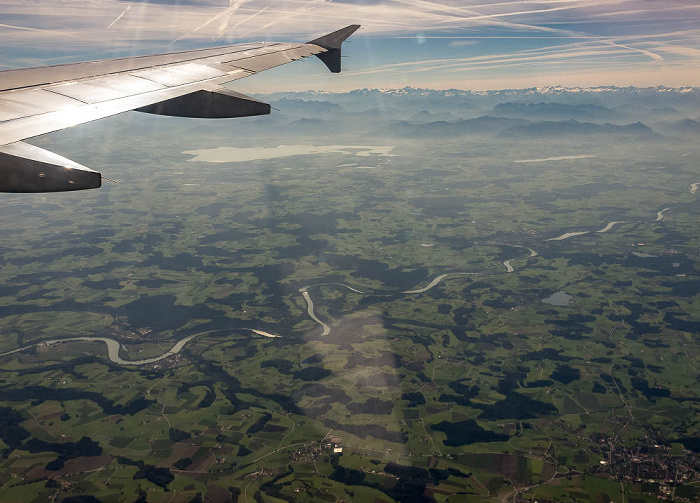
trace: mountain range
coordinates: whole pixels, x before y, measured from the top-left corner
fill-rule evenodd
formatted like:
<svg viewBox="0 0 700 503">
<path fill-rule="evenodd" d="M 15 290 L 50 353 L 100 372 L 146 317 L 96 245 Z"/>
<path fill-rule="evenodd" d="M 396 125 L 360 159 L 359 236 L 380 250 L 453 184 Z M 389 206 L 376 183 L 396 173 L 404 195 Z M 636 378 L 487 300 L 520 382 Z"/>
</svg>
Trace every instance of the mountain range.
<svg viewBox="0 0 700 503">
<path fill-rule="evenodd" d="M 311 92 L 297 93 L 277 93 L 260 97 L 288 115 L 288 124 L 304 118 L 326 121 L 294 123 L 295 134 L 317 134 L 327 127 L 363 135 L 414 138 L 454 138 L 459 136 L 505 134 L 512 137 L 598 135 L 613 135 L 617 137 L 669 139 L 697 134 L 700 111 L 700 88 L 686 87 L 664 87 L 644 88 L 607 86 L 570 88 L 552 86 L 539 88 L 475 91 L 454 89 L 440 90 L 407 87 L 399 89 L 359 89 L 345 93 Z"/>
<path fill-rule="evenodd" d="M 636 139 L 660 141 L 686 140 L 700 135 L 700 91 L 691 88 L 671 89 L 600 88 L 596 91 L 550 89 L 478 92 L 452 90 L 444 91 L 406 88 L 398 90 L 358 90 L 345 93 L 281 93 L 257 97 L 272 104 L 275 109 L 271 115 L 223 121 L 208 122 L 186 119 L 163 119 L 133 112 L 90 125 L 90 132 L 111 131 L 122 128 L 135 135 L 142 134 L 152 139 L 170 137 L 176 133 L 211 130 L 212 145 L 219 145 L 222 131 L 235 142 L 237 138 L 255 138 L 258 144 L 278 142 L 286 137 L 309 141 L 328 136 L 328 132 L 349 134 L 363 142 L 381 138 L 432 139 L 452 139 L 471 136 L 502 136 L 527 139 L 540 138 L 613 137 L 617 140 Z M 532 92 L 553 92 L 546 100 Z M 595 96 L 606 96 L 607 103 L 601 104 Z"/>
<path fill-rule="evenodd" d="M 622 136 L 630 138 L 661 138 L 661 135 L 641 122 L 625 125 L 606 124 L 582 123 L 575 120 L 567 121 L 546 121 L 514 126 L 502 132 L 500 136 L 528 138 L 537 137 L 588 136 L 598 135 L 613 136 Z"/>
<path fill-rule="evenodd" d="M 592 104 L 579 104 L 573 105 L 554 102 L 527 103 L 513 102 L 500 103 L 492 110 L 491 115 L 499 117 L 505 117 L 520 118 L 534 120 L 568 120 L 572 119 L 582 121 L 589 121 L 612 120 L 621 115 L 613 110 L 600 106 Z"/>
</svg>

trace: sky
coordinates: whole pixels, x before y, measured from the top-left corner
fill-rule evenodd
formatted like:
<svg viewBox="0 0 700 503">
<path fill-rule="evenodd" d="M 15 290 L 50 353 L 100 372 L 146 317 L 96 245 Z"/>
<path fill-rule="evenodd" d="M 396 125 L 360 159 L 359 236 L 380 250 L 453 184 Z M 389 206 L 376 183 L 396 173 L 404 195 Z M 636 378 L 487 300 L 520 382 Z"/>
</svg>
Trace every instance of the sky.
<svg viewBox="0 0 700 503">
<path fill-rule="evenodd" d="M 543 86 L 700 86 L 700 0 L 438 0 L 0 0 L 0 69 L 36 66 L 265 40 L 304 42 L 349 24 L 362 24 L 362 28 L 344 45 L 343 75 L 328 75 L 320 61 L 304 60 L 238 82 L 235 89 L 247 92 L 302 91 L 312 89 L 338 92 L 361 88 L 419 88 L 480 90 L 525 88 Z"/>
</svg>

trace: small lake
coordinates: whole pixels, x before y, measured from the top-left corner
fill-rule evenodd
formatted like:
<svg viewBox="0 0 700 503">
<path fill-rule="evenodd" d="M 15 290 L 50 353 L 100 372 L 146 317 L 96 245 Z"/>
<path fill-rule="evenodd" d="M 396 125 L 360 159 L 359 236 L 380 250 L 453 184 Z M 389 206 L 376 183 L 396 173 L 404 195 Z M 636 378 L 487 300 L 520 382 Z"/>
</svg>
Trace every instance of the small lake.
<svg viewBox="0 0 700 503">
<path fill-rule="evenodd" d="M 550 296 L 546 298 L 541 300 L 541 302 L 547 304 L 557 306 L 568 306 L 573 296 L 569 295 L 563 291 L 559 291 Z"/>
<path fill-rule="evenodd" d="M 592 155 L 573 155 L 569 156 L 560 156 L 537 159 L 516 160 L 512 162 L 519 163 L 539 163 L 557 161 L 575 160 L 582 159 L 594 158 L 598 156 Z"/>
<path fill-rule="evenodd" d="M 353 155 L 363 157 L 374 155 L 387 157 L 392 156 L 393 146 L 371 146 L 337 145 L 318 146 L 314 145 L 281 145 L 276 147 L 250 147 L 246 148 L 232 147 L 224 147 L 184 151 L 183 154 L 194 156 L 188 162 L 208 162 L 212 163 L 235 162 L 246 162 L 260 160 L 274 159 L 300 155 L 337 154 Z"/>
</svg>

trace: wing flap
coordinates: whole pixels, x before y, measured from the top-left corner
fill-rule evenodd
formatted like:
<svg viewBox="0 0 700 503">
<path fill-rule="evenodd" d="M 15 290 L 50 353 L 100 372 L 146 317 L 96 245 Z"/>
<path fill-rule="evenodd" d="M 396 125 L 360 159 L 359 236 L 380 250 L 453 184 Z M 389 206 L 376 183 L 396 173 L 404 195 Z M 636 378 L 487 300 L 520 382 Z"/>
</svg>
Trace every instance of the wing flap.
<svg viewBox="0 0 700 503">
<path fill-rule="evenodd" d="M 182 96 L 137 109 L 136 111 L 169 116 L 212 119 L 217 118 L 234 118 L 269 114 L 271 109 L 270 105 L 236 92 L 223 88 L 213 90 L 202 90 Z"/>
<path fill-rule="evenodd" d="M 0 147 L 0 192 L 33 193 L 84 190 L 101 187 L 101 174 L 77 163 L 52 152 L 22 142 L 18 142 Z"/>
</svg>

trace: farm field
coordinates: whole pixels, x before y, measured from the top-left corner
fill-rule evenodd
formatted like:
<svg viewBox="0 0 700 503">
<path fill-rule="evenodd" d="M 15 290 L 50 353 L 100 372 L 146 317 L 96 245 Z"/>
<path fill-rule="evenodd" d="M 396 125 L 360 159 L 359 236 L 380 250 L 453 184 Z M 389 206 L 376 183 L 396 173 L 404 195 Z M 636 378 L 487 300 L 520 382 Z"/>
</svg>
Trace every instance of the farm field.
<svg viewBox="0 0 700 503">
<path fill-rule="evenodd" d="M 700 196 L 700 150 L 696 138 L 669 135 L 517 135 L 511 131 L 412 137 L 415 121 L 385 131 L 368 121 L 358 133 L 349 115 L 344 127 L 321 139 L 313 132 L 331 118 L 316 110 L 319 96 L 298 95 L 311 103 L 309 117 L 298 116 L 292 102 L 266 137 L 259 118 L 230 122 L 217 135 L 191 121 L 124 115 L 43 138 L 36 144 L 76 158 L 98 156 L 104 173 L 120 182 L 86 194 L 2 195 L 0 257 L 0 500 L 27 502 L 91 494 L 101 501 L 282 501 L 604 501 L 696 500 L 700 496 L 698 411 Z M 416 98 L 407 110 L 390 100 L 394 114 L 416 113 L 435 105 Z M 340 95 L 323 98 L 345 108 L 353 97 Z M 306 121 L 280 138 L 284 122 Z M 96 139 L 110 131 L 108 147 Z M 183 138 L 175 149 L 167 138 Z"/>
</svg>

